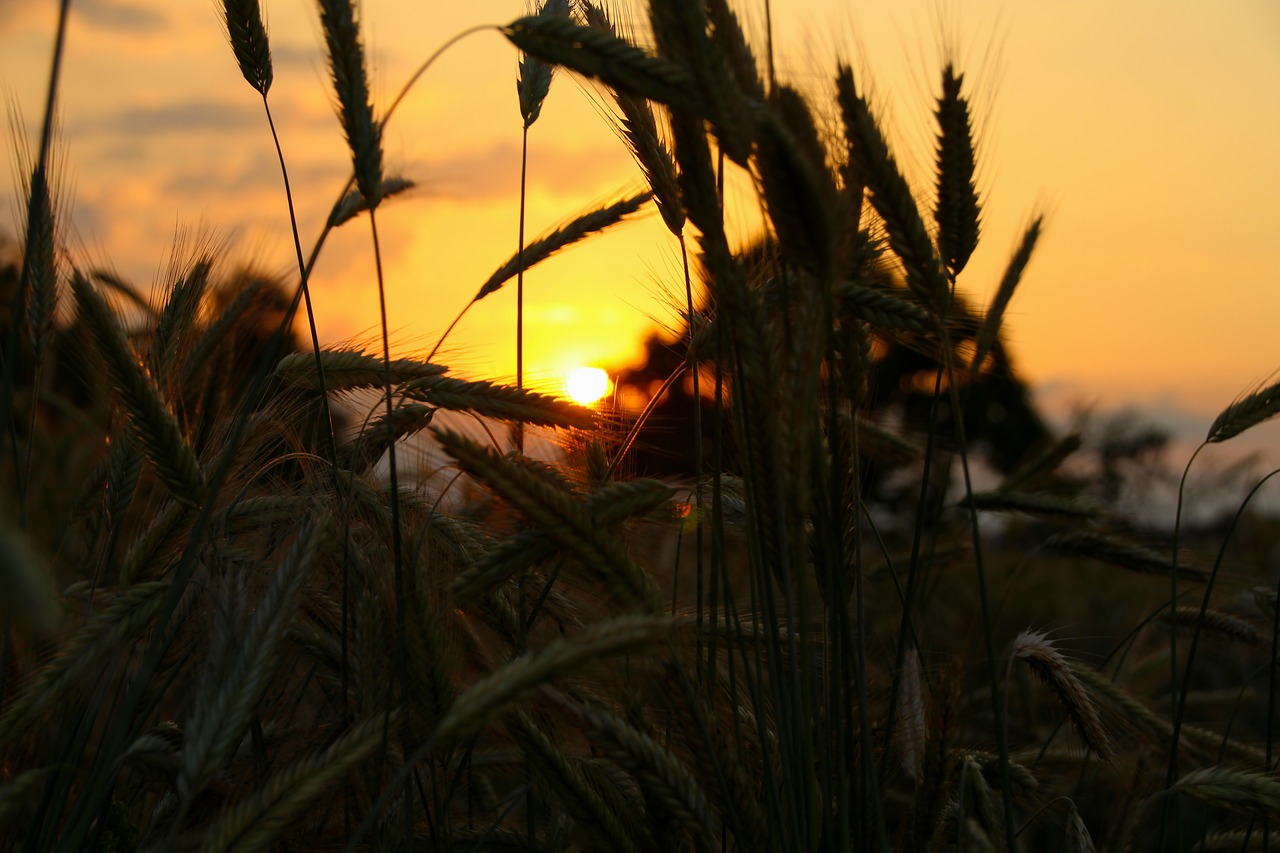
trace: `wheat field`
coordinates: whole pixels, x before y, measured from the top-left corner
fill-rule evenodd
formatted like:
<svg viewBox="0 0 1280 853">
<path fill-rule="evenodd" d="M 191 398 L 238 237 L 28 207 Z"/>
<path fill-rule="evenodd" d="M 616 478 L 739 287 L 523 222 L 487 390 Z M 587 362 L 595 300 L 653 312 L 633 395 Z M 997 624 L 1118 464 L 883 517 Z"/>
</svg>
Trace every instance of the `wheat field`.
<svg viewBox="0 0 1280 853">
<path fill-rule="evenodd" d="M 318 236 L 299 233 L 281 126 L 273 119 L 271 39 L 258 0 L 218 3 L 230 50 L 273 141 L 293 225 L 296 267 L 285 277 L 231 264 L 217 242 L 177 250 L 158 297 L 78 257 L 66 241 L 50 117 L 24 166 L 22 246 L 0 265 L 4 450 L 0 465 L 0 847 L 7 850 L 1070 851 L 1267 850 L 1280 803 L 1273 753 L 1278 587 L 1265 555 L 1277 537 L 1244 494 L 1218 529 L 1183 529 L 1181 499 L 1171 538 L 1137 529 L 1074 464 L 1082 440 L 1029 419 L 993 432 L 992 400 L 1022 406 L 1002 325 L 1046 224 L 1034 215 L 1017 236 L 997 292 L 984 306 L 967 294 L 962 273 L 984 233 L 971 93 L 964 69 L 947 64 L 935 86 L 932 173 L 904 174 L 854 66 L 839 63 L 820 87 L 801 89 L 777 77 L 773 43 L 751 43 L 728 0 L 656 0 L 628 20 L 591 0 L 549 0 L 499 30 L 519 57 L 516 91 L 525 144 L 551 88 L 570 75 L 594 81 L 645 185 L 542 234 L 520 232 L 511 257 L 478 286 L 468 307 L 502 289 L 520 294 L 512 333 L 522 354 L 524 271 L 642 212 L 656 211 L 683 263 L 683 307 L 671 368 L 644 412 L 585 407 L 527 388 L 521 361 L 510 384 L 466 377 L 391 338 L 378 224 L 414 180 L 386 172 L 382 139 L 400 101 L 373 102 L 358 6 L 350 0 L 316 3 L 333 100 L 349 150 L 352 175 Z M 333 230 L 367 227 L 381 309 L 380 338 L 365 348 L 321 343 L 309 277 Z M 692 463 L 672 476 L 637 477 L 635 459 L 664 398 L 685 409 L 675 439 Z M 1280 413 L 1280 386 L 1265 383 L 1224 407 L 1201 446 L 1229 441 Z M 767 227 L 746 246 L 726 233 L 726 187 L 748 186 Z"/>
</svg>

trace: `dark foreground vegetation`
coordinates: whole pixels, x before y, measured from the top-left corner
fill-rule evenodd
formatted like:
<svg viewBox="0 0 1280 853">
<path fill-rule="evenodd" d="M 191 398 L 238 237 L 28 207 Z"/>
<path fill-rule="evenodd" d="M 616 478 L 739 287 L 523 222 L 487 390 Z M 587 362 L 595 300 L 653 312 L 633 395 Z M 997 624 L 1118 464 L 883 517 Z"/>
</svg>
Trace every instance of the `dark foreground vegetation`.
<svg viewBox="0 0 1280 853">
<path fill-rule="evenodd" d="M 1032 217 L 989 306 L 963 298 L 962 278 L 982 223 L 965 77 L 948 64 L 938 87 L 936 169 L 912 192 L 850 67 L 833 68 L 829 90 L 802 92 L 775 77 L 770 53 L 749 43 L 725 0 L 652 0 L 641 34 L 619 33 L 597 6 L 554 0 L 502 30 L 520 51 L 519 108 L 526 137 L 559 66 L 599 81 L 650 188 L 523 245 L 476 293 L 522 287 L 523 269 L 653 202 L 689 269 L 680 351 L 650 390 L 688 408 L 685 478 L 629 478 L 639 424 L 518 388 L 457 378 L 427 355 L 392 354 L 384 332 L 381 353 L 321 348 L 315 338 L 306 279 L 330 228 L 376 219 L 406 181 L 383 175 L 380 133 L 393 112 L 371 106 L 357 19 L 346 0 L 320 0 L 320 19 L 354 175 L 308 260 L 299 241 L 296 279 L 276 282 L 201 251 L 176 258 L 157 302 L 66 253 L 48 166 L 49 120 L 27 181 L 25 241 L 1 272 L 3 515 L 0 525 L 0 847 L 18 850 L 446 850 L 469 851 L 1256 850 L 1279 842 L 1280 781 L 1273 772 L 1277 624 L 1274 535 L 1242 508 L 1196 558 L 1173 541 L 1142 540 L 1070 464 L 1080 439 L 1052 435 L 1028 404 L 1001 343 L 1001 321 L 1041 233 Z M 273 66 L 257 0 L 222 2 L 232 55 L 268 110 Z M 769 233 L 742 250 L 724 232 L 723 174 L 746 169 L 767 215 Z M 1209 429 L 1206 443 L 1228 440 L 1280 411 L 1275 385 L 1232 403 Z M 405 442 L 435 442 L 453 460 L 443 475 L 406 462 Z M 549 463 L 520 452 L 531 434 L 552 434 L 562 451 Z M 970 471 L 979 454 L 999 484 L 977 491 Z M 452 412 L 482 416 L 488 430 L 463 435 Z M 337 403 L 378 404 L 364 423 Z"/>
</svg>

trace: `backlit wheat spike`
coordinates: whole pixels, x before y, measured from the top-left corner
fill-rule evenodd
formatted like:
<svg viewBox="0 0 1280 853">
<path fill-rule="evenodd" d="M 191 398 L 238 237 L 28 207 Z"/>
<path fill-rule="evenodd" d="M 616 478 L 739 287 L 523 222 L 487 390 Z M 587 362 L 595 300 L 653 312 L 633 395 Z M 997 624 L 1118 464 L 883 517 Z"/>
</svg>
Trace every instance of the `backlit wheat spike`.
<svg viewBox="0 0 1280 853">
<path fill-rule="evenodd" d="M 265 98 L 273 82 L 273 69 L 269 42 L 261 11 L 259 0 L 223 0 L 224 20 L 228 37 L 241 72 L 247 82 Z"/>
<path fill-rule="evenodd" d="M 543 103 L 548 94 L 553 75 L 553 66 L 534 55 L 524 54 L 519 62 L 517 89 L 520 113 L 526 130 L 535 123 L 540 114 Z M 570 12 L 568 0 L 545 0 L 536 14 L 537 17 L 545 17 L 570 19 Z"/>
<path fill-rule="evenodd" d="M 1002 489 L 994 492 L 975 492 L 968 498 L 961 502 L 961 506 L 972 506 L 979 510 L 1023 513 L 1031 515 L 1085 519 L 1097 517 L 1101 512 L 1099 508 L 1085 504 L 1073 499 L 1045 493 L 1016 491 Z"/>
<path fill-rule="evenodd" d="M 538 425 L 592 430 L 596 424 L 594 411 L 569 401 L 536 392 L 488 382 L 482 380 L 468 381 L 441 375 L 412 380 L 401 387 L 401 391 L 408 398 L 422 401 L 436 407 L 454 411 L 469 411 L 483 416 Z"/>
<path fill-rule="evenodd" d="M 757 123 L 755 161 L 760 179 L 760 190 L 784 260 L 796 268 L 808 270 L 824 281 L 832 270 L 835 234 L 832 214 L 835 192 L 812 118 L 802 96 L 791 87 L 781 87 L 772 94 L 769 109 L 761 114 Z"/>
<path fill-rule="evenodd" d="M 494 714 L 523 694 L 555 678 L 569 674 L 588 663 L 598 662 L 614 655 L 651 646 L 671 634 L 677 623 L 666 617 L 627 616 L 615 618 L 589 627 L 571 638 L 555 640 L 543 649 L 522 655 L 475 682 L 457 697 L 438 725 L 433 737 L 436 743 L 444 743 L 480 731 Z"/>
<path fill-rule="evenodd" d="M 30 278 L 27 299 L 27 331 L 31 339 L 36 361 L 40 363 L 54 326 L 54 316 L 58 299 L 58 273 L 54 202 L 45 171 L 36 168 L 22 184 L 29 209 L 24 221 L 27 228 L 23 250 L 28 261 Z"/>
<path fill-rule="evenodd" d="M 609 32 L 578 24 L 567 18 L 528 15 L 513 22 L 502 29 L 503 34 L 520 50 L 602 82 L 610 87 L 668 105 L 688 108 L 694 105 L 692 81 L 685 70 L 665 60 L 652 55 Z"/>
<path fill-rule="evenodd" d="M 336 204 L 331 212 L 328 223 L 330 227 L 336 228 L 369 210 L 369 205 L 358 188 L 350 191 Z M 389 176 L 382 179 L 377 198 L 382 201 L 415 188 L 416 182 L 400 176 Z"/>
<path fill-rule="evenodd" d="M 329 791 L 335 782 L 365 760 L 382 743 L 385 729 L 396 724 L 399 715 L 393 711 L 390 718 L 380 715 L 352 727 L 341 738 L 320 752 L 302 758 L 268 778 L 262 787 L 223 813 L 217 822 L 203 834 L 202 853 L 221 853 L 225 851 L 252 851 L 270 849 L 290 823 L 319 797 Z"/>
<path fill-rule="evenodd" d="M 668 229 L 676 236 L 682 235 L 685 216 L 681 205 L 673 155 L 661 137 L 652 106 L 646 98 L 613 88 L 614 99 L 621 114 L 620 131 L 654 193 L 655 203 Z M 582 4 L 587 24 L 616 36 L 617 30 L 605 11 L 598 5 L 585 0 Z"/>
<path fill-rule="evenodd" d="M 616 539 L 594 521 L 581 504 L 516 463 L 456 433 L 432 429 L 444 450 L 456 459 L 460 467 L 491 488 L 567 550 L 575 554 L 593 571 L 600 575 L 612 593 L 621 600 L 637 604 L 650 613 L 661 612 L 661 604 L 647 575 L 635 563 Z"/>
<path fill-rule="evenodd" d="M 535 240 L 496 270 L 482 286 L 472 301 L 478 301 L 499 289 L 521 269 L 526 270 L 563 248 L 593 233 L 601 231 L 619 222 L 625 217 L 635 212 L 652 197 L 652 192 L 644 192 L 624 199 L 611 205 L 583 214 L 571 222 Z"/>
<path fill-rule="evenodd" d="M 197 323 L 208 287 L 212 264 L 211 258 L 203 257 L 194 261 L 184 273 L 176 276 L 164 306 L 161 310 L 152 337 L 146 368 L 172 393 L 176 393 L 177 387 L 173 380 L 181 367 L 185 351 L 191 344 L 191 330 Z"/>
<path fill-rule="evenodd" d="M 142 365 L 124 336 L 114 314 L 94 288 L 78 273 L 72 277 L 72 287 L 81 315 L 87 323 L 99 353 L 120 396 L 125 415 L 133 429 L 136 440 L 176 501 L 197 508 L 204 500 L 205 482 L 194 452 L 184 437 L 175 417 L 166 405 L 154 381 Z"/>
<path fill-rule="evenodd" d="M 947 296 L 948 284 L 910 189 L 889 149 L 865 99 L 858 94 L 851 67 L 841 66 L 837 80 L 838 98 L 850 154 L 858 174 L 865 179 L 872 205 L 884 224 L 890 248 L 902 261 L 908 285 L 925 306 L 936 314 L 940 312 Z"/>
<path fill-rule="evenodd" d="M 455 576 L 452 587 L 455 603 L 462 604 L 499 585 L 502 581 L 542 559 L 552 556 L 556 549 L 554 540 L 540 530 L 524 530 L 493 548 L 473 565 Z M 600 488 L 585 500 L 584 509 L 598 525 L 606 527 L 620 522 L 632 516 L 648 512 L 668 502 L 675 493 L 669 486 L 654 480 L 638 480 L 608 484 Z"/>
<path fill-rule="evenodd" d="M 380 387 L 385 383 L 386 365 L 381 357 L 352 349 L 326 349 L 318 353 L 328 391 L 342 391 Z M 280 360 L 275 372 L 285 382 L 296 387 L 318 390 L 320 386 L 316 371 L 316 353 L 291 353 Z M 413 359 L 397 359 L 390 364 L 391 380 L 397 384 L 423 378 L 441 375 L 448 369 L 444 366 Z"/>
<path fill-rule="evenodd" d="M 939 252 L 953 279 L 962 271 L 978 243 L 980 227 L 980 205 L 974 181 L 975 159 L 968 100 L 962 93 L 963 74 L 957 74 L 952 64 L 948 63 L 943 72 L 942 93 L 938 100 L 935 114 L 938 125 L 936 222 L 938 227 L 937 240 Z"/>
<path fill-rule="evenodd" d="M 1236 401 L 1221 412 L 1209 429 L 1206 441 L 1210 443 L 1219 443 L 1234 437 L 1256 425 L 1268 420 L 1280 412 L 1280 381 L 1261 388 Z"/>
<path fill-rule="evenodd" d="M 1221 766 L 1210 766 L 1192 772 L 1182 777 L 1175 785 L 1175 790 L 1194 798 L 1215 806 L 1249 814 L 1265 815 L 1272 818 L 1280 817 L 1280 780 L 1272 773 L 1245 770 Z"/>
<path fill-rule="evenodd" d="M 874 327 L 885 329 L 897 329 L 922 332 L 932 330 L 936 325 L 928 312 L 913 303 L 889 294 L 882 289 L 855 282 L 847 281 L 837 285 L 837 293 L 843 304 L 850 313 Z"/>
<path fill-rule="evenodd" d="M 1043 217 L 1036 217 L 1027 228 L 1017 248 L 1008 265 L 990 305 L 985 314 L 975 340 L 975 350 L 972 361 L 972 370 L 976 374 L 998 339 L 1005 312 L 1028 264 L 1040 236 Z"/>
<path fill-rule="evenodd" d="M 424 429 L 430 424 L 436 412 L 435 408 L 419 404 L 401 404 L 394 409 L 389 428 L 385 414 L 370 422 L 368 426 L 346 446 L 340 449 L 342 455 L 340 464 L 354 472 L 365 472 L 377 462 L 389 448 L 390 442 L 399 441 Z"/>
<path fill-rule="evenodd" d="M 1070 803 L 1067 819 L 1067 828 L 1065 842 L 1065 850 L 1069 853 L 1096 853 L 1096 847 L 1090 834 L 1074 802 Z"/>
<path fill-rule="evenodd" d="M 364 54 L 356 14 L 355 0 L 318 0 L 321 23 L 325 38 L 329 67 L 338 103 L 340 120 L 352 154 L 356 184 L 368 207 L 377 207 L 382 185 L 382 154 L 380 125 L 374 120 Z"/>
<path fill-rule="evenodd" d="M 1013 657 L 1027 663 L 1040 679 L 1053 690 L 1086 746 L 1103 760 L 1108 760 L 1111 750 L 1110 739 L 1099 718 L 1097 706 L 1063 656 L 1043 633 L 1023 631 L 1014 642 Z"/>
</svg>

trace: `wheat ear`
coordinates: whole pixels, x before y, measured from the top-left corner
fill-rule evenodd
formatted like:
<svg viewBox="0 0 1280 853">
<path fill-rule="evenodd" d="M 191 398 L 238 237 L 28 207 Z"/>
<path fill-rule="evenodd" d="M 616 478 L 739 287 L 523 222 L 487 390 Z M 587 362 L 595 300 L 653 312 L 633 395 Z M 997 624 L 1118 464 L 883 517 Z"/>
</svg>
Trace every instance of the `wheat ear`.
<svg viewBox="0 0 1280 853">
<path fill-rule="evenodd" d="M 1020 281 L 1040 236 L 1043 218 L 1037 216 L 1027 228 L 1007 267 L 975 338 L 975 350 L 972 361 L 972 369 L 975 375 L 998 338 L 1005 312 L 1014 292 Z"/>
<path fill-rule="evenodd" d="M 145 370 L 126 339 L 113 313 L 102 298 L 83 276 L 77 273 L 72 277 L 72 286 L 78 308 L 88 327 L 109 374 L 119 393 L 126 416 L 133 430 L 135 439 L 175 499 L 188 506 L 197 507 L 203 502 L 206 485 L 194 452 L 184 437 L 175 417 L 166 405 L 153 379 Z"/>
<path fill-rule="evenodd" d="M 1256 390 L 1233 403 L 1221 412 L 1209 429 L 1206 441 L 1210 443 L 1222 442 L 1234 437 L 1256 425 L 1268 420 L 1280 412 L 1280 381 Z"/>
<path fill-rule="evenodd" d="M 617 618 L 591 626 L 570 639 L 556 640 L 541 650 L 522 655 L 475 682 L 458 696 L 440 721 L 433 736 L 433 743 L 444 743 L 479 731 L 494 714 L 521 695 L 553 679 L 570 673 L 589 663 L 594 663 L 611 656 L 651 645 L 668 636 L 677 623 L 666 617 L 631 616 Z"/>
<path fill-rule="evenodd" d="M 1043 633 L 1024 631 L 1015 639 L 1012 656 L 1027 663 L 1040 679 L 1053 690 L 1086 746 L 1103 760 L 1109 759 L 1111 751 L 1110 738 L 1100 721 L 1096 704 L 1063 656 Z"/>
<path fill-rule="evenodd" d="M 934 217 L 938 228 L 937 239 L 939 253 L 953 280 L 960 274 L 977 245 L 979 237 L 981 208 L 974 183 L 975 159 L 968 100 L 962 93 L 963 74 L 958 74 L 949 62 L 943 70 L 942 93 L 938 100 L 935 115 L 939 127 L 937 157 L 937 197 Z"/>
<path fill-rule="evenodd" d="M 226 811 L 204 835 L 201 853 L 219 853 L 233 849 L 238 852 L 268 849 L 294 818 L 328 790 L 333 783 L 369 756 L 382 743 L 385 726 L 395 724 L 398 715 L 393 711 L 390 718 L 379 716 L 353 727 L 337 741 L 322 751 L 299 760 L 268 778 L 262 788 Z"/>
<path fill-rule="evenodd" d="M 363 46 L 360 39 L 354 0 L 318 0 L 332 80 L 338 100 L 339 116 L 352 155 L 356 184 L 368 207 L 377 207 L 382 187 L 381 126 L 374 120 L 366 69 Z"/>
<path fill-rule="evenodd" d="M 261 11 L 259 0 L 223 0 L 224 21 L 228 38 L 241 72 L 247 82 L 265 98 L 273 82 L 273 68 L 269 42 Z"/>
<path fill-rule="evenodd" d="M 1221 766 L 1210 766 L 1192 772 L 1184 776 L 1176 783 L 1175 790 L 1209 804 L 1239 812 L 1261 814 L 1274 818 L 1280 816 L 1280 780 L 1272 773 L 1246 770 Z"/>
<path fill-rule="evenodd" d="M 526 16 L 501 29 L 503 34 L 520 50 L 602 82 L 612 88 L 673 106 L 690 107 L 694 104 L 692 80 L 683 69 L 663 59 L 655 57 L 609 32 L 576 23 L 570 19 L 550 16 Z"/>
<path fill-rule="evenodd" d="M 388 366 L 381 357 L 352 349 L 320 350 L 319 359 L 327 388 L 331 391 L 346 391 L 383 386 Z M 285 383 L 297 387 L 318 390 L 320 386 L 314 353 L 293 353 L 283 358 L 274 371 Z M 397 359 L 389 365 L 393 384 L 442 374 L 448 369 L 444 366 L 411 359 Z"/>
</svg>

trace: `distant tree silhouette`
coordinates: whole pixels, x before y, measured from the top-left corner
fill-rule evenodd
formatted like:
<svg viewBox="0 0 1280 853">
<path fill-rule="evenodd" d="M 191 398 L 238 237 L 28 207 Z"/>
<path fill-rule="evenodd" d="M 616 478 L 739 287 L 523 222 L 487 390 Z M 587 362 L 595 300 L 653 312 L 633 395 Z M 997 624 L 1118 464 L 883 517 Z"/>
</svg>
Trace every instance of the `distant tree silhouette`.
<svg viewBox="0 0 1280 853">
<path fill-rule="evenodd" d="M 1049 439 L 1050 432 L 1032 402 L 1029 389 L 1016 372 L 1004 343 L 998 340 L 978 377 L 960 388 L 967 444 L 997 470 L 1007 473 L 1033 448 Z M 928 427 L 936 378 L 940 367 L 940 345 L 935 336 L 906 332 L 893 338 L 876 337 L 863 413 L 873 422 L 891 425 L 903 438 L 921 437 Z M 671 385 L 642 428 L 629 456 L 636 471 L 640 475 L 686 477 L 694 473 L 692 384 L 687 376 Z M 673 340 L 655 332 L 646 339 L 644 360 L 622 370 L 616 378 L 620 399 L 649 400 L 667 378 L 684 364 L 689 332 L 684 327 Z M 971 346 L 979 317 L 958 294 L 953 306 L 952 343 L 957 352 Z M 857 271 L 859 278 L 909 301 L 911 296 L 894 271 L 872 260 Z M 944 376 L 936 413 L 935 441 L 943 448 L 954 450 L 954 429 Z M 701 382 L 704 446 L 712 447 L 717 421 L 712 393 L 714 381 Z M 864 474 L 870 490 L 897 466 L 880 458 L 864 459 Z M 744 253 L 749 267 L 758 270 L 770 266 L 770 246 L 762 244 Z M 727 416 L 724 423 L 723 470 L 735 470 L 732 436 Z M 704 360 L 702 370 L 705 378 L 714 367 Z M 710 314 L 714 307 L 704 305 L 700 313 Z"/>
</svg>

